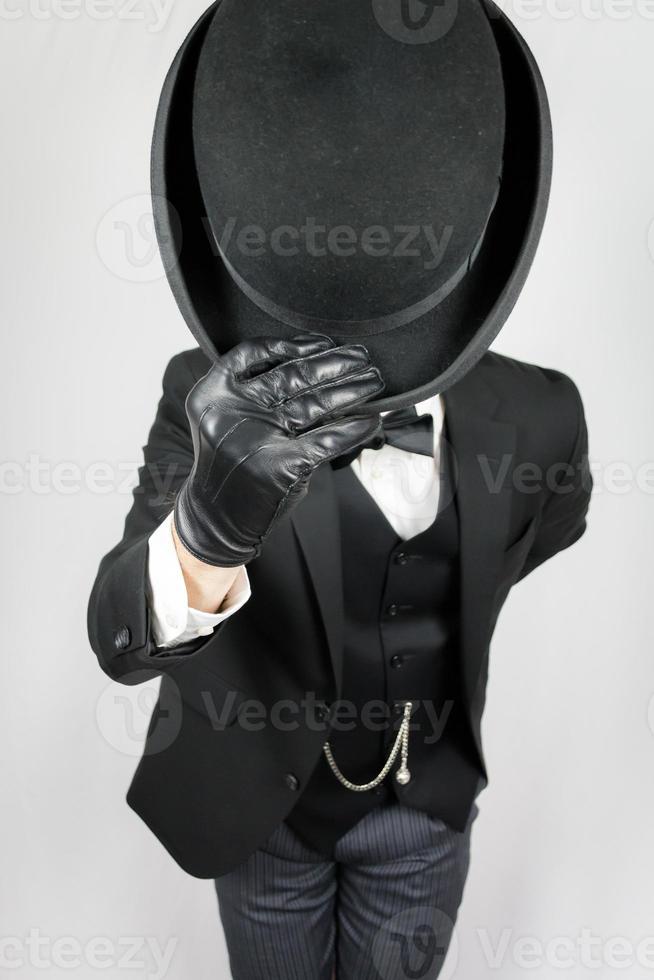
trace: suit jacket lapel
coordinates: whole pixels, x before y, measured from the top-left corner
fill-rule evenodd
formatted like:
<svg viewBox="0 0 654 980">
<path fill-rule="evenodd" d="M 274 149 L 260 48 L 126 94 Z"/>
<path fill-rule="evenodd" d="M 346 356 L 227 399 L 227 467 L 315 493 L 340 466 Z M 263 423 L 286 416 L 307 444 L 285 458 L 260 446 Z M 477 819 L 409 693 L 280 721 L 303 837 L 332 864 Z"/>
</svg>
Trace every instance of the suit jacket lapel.
<svg viewBox="0 0 654 980">
<path fill-rule="evenodd" d="M 496 587 L 499 577 L 510 513 L 511 495 L 510 477 L 513 470 L 513 456 L 515 448 L 515 425 L 495 419 L 493 415 L 499 400 L 483 380 L 477 368 L 443 396 L 445 401 L 447 429 L 453 450 L 460 530 L 461 641 L 464 690 L 469 709 L 473 707 L 478 687 L 483 660 L 488 645 L 490 624 Z"/>
<path fill-rule="evenodd" d="M 343 640 L 343 597 L 339 514 L 331 465 L 326 464 L 319 467 L 312 476 L 310 488 L 306 496 L 292 511 L 291 521 L 305 559 L 317 601 L 330 652 L 337 691 L 340 691 L 342 674 Z"/>
</svg>

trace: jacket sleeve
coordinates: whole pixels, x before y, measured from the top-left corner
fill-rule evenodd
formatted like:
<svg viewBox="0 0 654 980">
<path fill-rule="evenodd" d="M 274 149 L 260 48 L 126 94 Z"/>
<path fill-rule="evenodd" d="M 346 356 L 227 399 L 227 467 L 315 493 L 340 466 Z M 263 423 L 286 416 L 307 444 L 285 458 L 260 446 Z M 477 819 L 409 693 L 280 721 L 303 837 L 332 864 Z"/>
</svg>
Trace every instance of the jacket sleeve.
<svg viewBox="0 0 654 980">
<path fill-rule="evenodd" d="M 549 493 L 544 505 L 538 531 L 520 575 L 522 579 L 541 564 L 559 552 L 569 547 L 581 537 L 586 528 L 586 520 L 593 484 L 588 455 L 588 435 L 583 406 L 578 390 L 570 379 L 566 379 L 572 391 L 574 404 L 570 428 L 575 434 L 572 449 L 551 467 L 548 476 Z"/>
<path fill-rule="evenodd" d="M 91 645 L 104 671 L 112 678 L 127 684 L 138 684 L 174 666 L 204 646 L 206 639 L 180 645 L 172 651 L 157 649 L 153 637 L 146 592 L 149 537 L 170 511 L 176 494 L 191 471 L 194 459 L 191 436 L 185 409 L 186 395 L 196 381 L 185 353 L 172 358 L 164 374 L 163 392 L 144 452 L 144 464 L 139 471 L 139 480 L 133 494 L 133 502 L 126 519 L 122 540 L 102 559 L 89 602 L 88 613 L 88 632 Z"/>
</svg>

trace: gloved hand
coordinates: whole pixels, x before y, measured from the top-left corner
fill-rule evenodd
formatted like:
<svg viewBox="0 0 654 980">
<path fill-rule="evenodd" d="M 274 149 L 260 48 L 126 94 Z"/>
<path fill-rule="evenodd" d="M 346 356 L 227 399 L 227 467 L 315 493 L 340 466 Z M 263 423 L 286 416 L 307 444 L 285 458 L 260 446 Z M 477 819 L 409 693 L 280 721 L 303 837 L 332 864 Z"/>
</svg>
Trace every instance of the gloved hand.
<svg viewBox="0 0 654 980">
<path fill-rule="evenodd" d="M 261 339 L 242 342 L 220 358 L 188 394 L 186 408 L 192 432 L 195 460 L 192 472 L 176 498 L 174 520 L 179 539 L 189 552 L 208 564 L 228 567 L 246 563 L 258 555 L 275 522 L 286 513 L 306 494 L 311 474 L 318 465 L 344 453 L 369 440 L 380 427 L 378 414 L 334 419 L 333 415 L 356 407 L 383 390 L 383 382 L 363 346 L 351 344 L 336 348 L 330 339 L 319 335 L 300 335 L 293 340 Z"/>
</svg>

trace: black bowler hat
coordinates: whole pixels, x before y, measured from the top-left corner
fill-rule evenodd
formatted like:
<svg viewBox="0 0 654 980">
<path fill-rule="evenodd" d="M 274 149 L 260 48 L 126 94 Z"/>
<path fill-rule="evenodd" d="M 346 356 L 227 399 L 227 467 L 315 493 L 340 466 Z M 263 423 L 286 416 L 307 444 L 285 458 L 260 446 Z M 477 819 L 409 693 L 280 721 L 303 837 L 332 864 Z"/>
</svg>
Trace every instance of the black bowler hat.
<svg viewBox="0 0 654 980">
<path fill-rule="evenodd" d="M 157 235 L 169 282 L 184 318 L 201 347 L 212 357 L 251 335 L 286 336 L 313 331 L 366 346 L 387 383 L 376 409 L 399 408 L 447 389 L 477 362 L 504 324 L 524 284 L 541 233 L 549 192 L 552 150 L 549 108 L 541 76 L 528 46 L 502 12 L 488 0 L 216 0 L 191 30 L 168 72 L 158 108 L 152 150 L 152 191 Z"/>
</svg>

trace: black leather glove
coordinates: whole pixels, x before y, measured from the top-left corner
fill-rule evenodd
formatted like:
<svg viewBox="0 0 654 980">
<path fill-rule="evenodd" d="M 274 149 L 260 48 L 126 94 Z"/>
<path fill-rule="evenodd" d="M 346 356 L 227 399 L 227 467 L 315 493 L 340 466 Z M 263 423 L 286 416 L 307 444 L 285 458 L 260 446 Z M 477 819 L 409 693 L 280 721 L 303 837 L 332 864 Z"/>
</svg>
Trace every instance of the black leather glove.
<svg viewBox="0 0 654 980">
<path fill-rule="evenodd" d="M 276 521 L 286 513 L 306 494 L 311 474 L 317 466 L 352 449 L 371 438 L 380 426 L 379 415 L 353 416 L 335 419 L 336 415 L 360 405 L 384 389 L 378 370 L 371 366 L 366 349 L 358 344 L 336 347 L 330 339 L 316 334 L 297 337 L 293 340 L 261 339 L 242 342 L 220 358 L 190 392 L 185 406 L 192 430 L 195 458 L 193 470 L 176 498 L 174 519 L 178 536 L 187 550 L 206 563 L 224 567 L 240 565 L 256 557 Z"/>
</svg>

